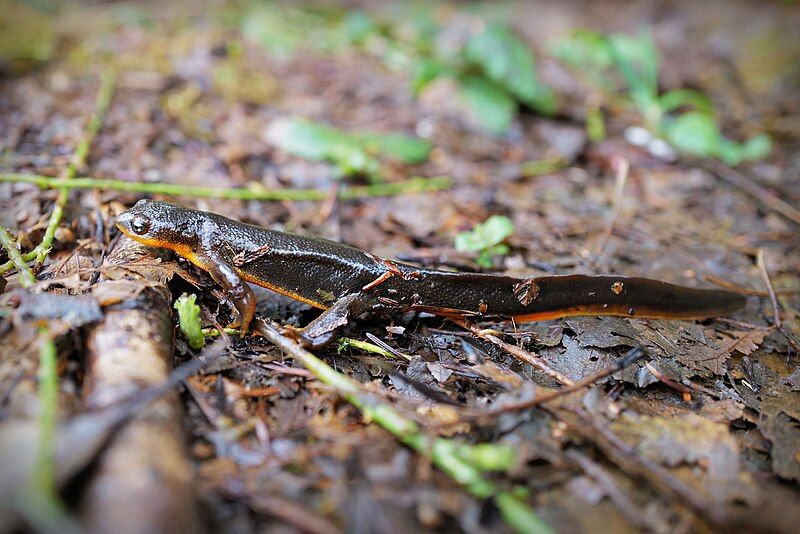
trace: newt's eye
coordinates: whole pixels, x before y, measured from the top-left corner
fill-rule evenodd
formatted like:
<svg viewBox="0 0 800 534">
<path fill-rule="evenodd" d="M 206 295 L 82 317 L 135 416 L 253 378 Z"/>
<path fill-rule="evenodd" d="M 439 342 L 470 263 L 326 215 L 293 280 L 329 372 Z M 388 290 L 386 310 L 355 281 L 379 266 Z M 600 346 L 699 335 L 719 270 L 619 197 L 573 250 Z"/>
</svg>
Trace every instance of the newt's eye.
<svg viewBox="0 0 800 534">
<path fill-rule="evenodd" d="M 147 233 L 150 227 L 150 220 L 146 216 L 140 215 L 135 215 L 131 221 L 130 226 L 133 231 L 138 235 L 142 235 Z"/>
</svg>

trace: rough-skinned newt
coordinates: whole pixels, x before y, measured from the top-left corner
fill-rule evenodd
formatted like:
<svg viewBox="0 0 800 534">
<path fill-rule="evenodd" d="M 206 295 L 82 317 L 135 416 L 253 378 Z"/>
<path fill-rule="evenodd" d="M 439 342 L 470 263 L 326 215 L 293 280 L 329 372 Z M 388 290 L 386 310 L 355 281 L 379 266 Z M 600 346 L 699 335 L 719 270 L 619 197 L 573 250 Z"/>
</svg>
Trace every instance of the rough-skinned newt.
<svg viewBox="0 0 800 534">
<path fill-rule="evenodd" d="M 324 239 L 281 232 L 243 223 L 218 215 L 159 201 L 141 200 L 118 217 L 117 225 L 125 235 L 146 245 L 170 249 L 207 272 L 222 288 L 239 313 L 238 324 L 245 333 L 254 314 L 256 302 L 248 281 L 326 311 L 297 334 L 307 345 L 320 346 L 331 340 L 336 330 L 351 318 L 369 310 L 417 310 L 452 318 L 472 318 L 524 322 L 582 315 L 610 315 L 645 318 L 700 319 L 727 314 L 743 307 L 747 301 L 740 294 L 718 289 L 696 289 L 650 279 L 609 275 L 557 275 L 521 279 L 502 275 L 443 271 L 423 268 L 378 257 L 354 247 Z"/>
</svg>

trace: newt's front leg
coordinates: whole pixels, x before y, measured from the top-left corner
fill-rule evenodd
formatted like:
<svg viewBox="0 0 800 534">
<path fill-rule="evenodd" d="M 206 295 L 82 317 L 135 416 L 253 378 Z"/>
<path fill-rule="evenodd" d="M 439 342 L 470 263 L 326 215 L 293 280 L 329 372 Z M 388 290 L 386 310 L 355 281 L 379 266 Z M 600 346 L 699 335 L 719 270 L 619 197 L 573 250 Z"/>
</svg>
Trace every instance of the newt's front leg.
<svg viewBox="0 0 800 534">
<path fill-rule="evenodd" d="M 242 338 L 249 329 L 249 325 L 254 315 L 256 306 L 256 298 L 251 288 L 236 272 L 233 267 L 217 254 L 209 251 L 195 253 L 194 263 L 209 273 L 214 281 L 224 290 L 226 296 L 238 312 L 240 318 L 231 325 L 233 327 L 240 326 Z"/>
</svg>

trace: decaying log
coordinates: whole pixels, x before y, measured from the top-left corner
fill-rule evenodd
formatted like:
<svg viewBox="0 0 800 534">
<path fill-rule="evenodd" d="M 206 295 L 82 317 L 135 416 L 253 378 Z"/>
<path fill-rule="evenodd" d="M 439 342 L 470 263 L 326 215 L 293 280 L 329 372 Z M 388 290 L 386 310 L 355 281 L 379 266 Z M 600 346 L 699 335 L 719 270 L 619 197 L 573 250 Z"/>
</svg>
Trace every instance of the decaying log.
<svg viewBox="0 0 800 534">
<path fill-rule="evenodd" d="M 193 470 L 187 458 L 180 423 L 180 409 L 176 394 L 172 393 L 153 403 L 116 435 L 112 443 L 99 459 L 98 466 L 83 497 L 82 510 L 86 527 L 93 532 L 134 532 L 201 531 L 193 493 Z M 146 387 L 163 382 L 172 368 L 173 350 L 173 330 L 170 294 L 165 282 L 170 277 L 155 259 L 125 273 L 124 265 L 147 257 L 151 252 L 127 238 L 122 238 L 103 264 L 105 274 L 96 288 L 99 294 L 113 294 L 118 303 L 106 307 L 104 320 L 90 329 L 87 339 L 88 350 L 85 398 L 90 409 L 99 409 L 115 403 Z M 112 289 L 104 292 L 103 283 Z"/>
</svg>

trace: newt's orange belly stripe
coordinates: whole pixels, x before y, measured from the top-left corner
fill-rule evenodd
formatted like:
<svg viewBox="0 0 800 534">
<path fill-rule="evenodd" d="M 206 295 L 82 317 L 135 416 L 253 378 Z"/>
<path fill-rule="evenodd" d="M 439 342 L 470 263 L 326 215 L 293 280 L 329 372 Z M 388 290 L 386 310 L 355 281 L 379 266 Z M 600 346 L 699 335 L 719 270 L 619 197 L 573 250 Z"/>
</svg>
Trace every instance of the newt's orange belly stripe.
<svg viewBox="0 0 800 534">
<path fill-rule="evenodd" d="M 237 269 L 237 273 L 246 281 L 293 299 L 323 310 L 330 308 L 321 302 L 315 301 L 287 289 L 270 283 L 258 277 L 253 276 L 244 271 Z"/>
</svg>

